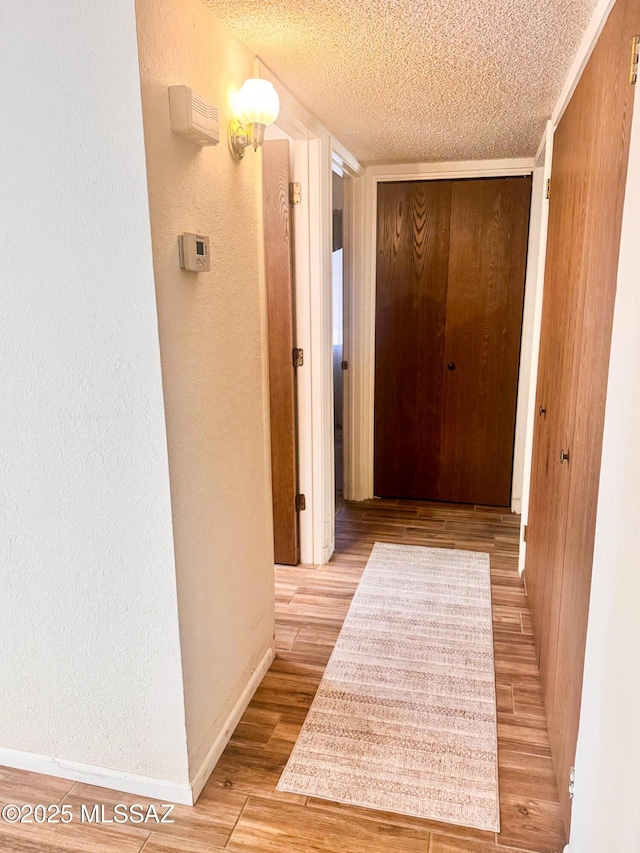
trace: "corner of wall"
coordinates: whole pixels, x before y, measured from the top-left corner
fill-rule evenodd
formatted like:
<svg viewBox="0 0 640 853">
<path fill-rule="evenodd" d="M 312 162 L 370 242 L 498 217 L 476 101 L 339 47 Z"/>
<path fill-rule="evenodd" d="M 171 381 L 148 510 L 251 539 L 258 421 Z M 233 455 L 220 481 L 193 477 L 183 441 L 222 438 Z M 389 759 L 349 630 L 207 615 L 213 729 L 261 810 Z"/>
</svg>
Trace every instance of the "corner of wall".
<svg viewBox="0 0 640 853">
<path fill-rule="evenodd" d="M 216 735 L 206 754 L 198 764 L 197 760 L 192 762 L 198 767 L 193 771 L 190 786 L 195 804 L 211 773 L 221 756 L 229 740 L 254 694 L 275 658 L 275 646 L 272 640 L 260 655 L 257 665 L 251 668 L 250 672 L 244 674 L 243 680 L 244 686 L 241 692 Z"/>
<path fill-rule="evenodd" d="M 263 271 L 260 155 L 249 150 L 241 163 L 231 159 L 224 133 L 230 116 L 231 96 L 254 71 L 254 57 L 200 0 L 137 0 L 138 34 L 152 237 L 169 464 L 190 776 L 198 785 L 230 733 L 229 727 L 268 655 L 274 632 L 273 549 Z M 167 86 L 182 83 L 219 107 L 221 139 L 217 146 L 201 148 L 170 133 Z M 210 236 L 211 271 L 194 275 L 179 269 L 176 238 L 182 231 L 196 231 Z"/>
</svg>

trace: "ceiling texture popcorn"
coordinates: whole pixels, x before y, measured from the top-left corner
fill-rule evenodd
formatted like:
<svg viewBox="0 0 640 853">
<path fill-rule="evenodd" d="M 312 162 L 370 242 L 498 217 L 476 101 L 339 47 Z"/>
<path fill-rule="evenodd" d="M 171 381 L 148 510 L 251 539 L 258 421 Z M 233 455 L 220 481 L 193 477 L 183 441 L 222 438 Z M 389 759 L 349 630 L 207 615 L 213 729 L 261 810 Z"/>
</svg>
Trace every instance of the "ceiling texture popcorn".
<svg viewBox="0 0 640 853">
<path fill-rule="evenodd" d="M 290 90 L 362 163 L 420 162 L 533 156 L 596 2 L 593 0 L 366 0 L 205 0 L 206 5 L 276 74 Z"/>
</svg>

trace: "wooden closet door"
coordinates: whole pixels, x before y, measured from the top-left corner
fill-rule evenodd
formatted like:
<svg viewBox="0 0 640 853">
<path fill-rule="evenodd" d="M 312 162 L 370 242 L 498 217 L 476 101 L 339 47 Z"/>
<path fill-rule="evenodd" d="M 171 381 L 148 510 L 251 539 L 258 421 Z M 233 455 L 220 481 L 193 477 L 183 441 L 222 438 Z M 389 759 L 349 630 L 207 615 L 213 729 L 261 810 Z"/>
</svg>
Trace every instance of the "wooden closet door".
<svg viewBox="0 0 640 853">
<path fill-rule="evenodd" d="M 506 506 L 510 503 L 516 402 L 531 189 L 531 177 L 454 181 L 452 190 L 443 392 L 438 496 L 440 500 Z"/>
<path fill-rule="evenodd" d="M 531 183 L 530 177 L 480 180 L 383 183 L 378 188 L 378 224 L 376 322 L 375 443 L 375 491 L 377 495 L 508 506 L 510 500 L 515 414 Z"/>
<path fill-rule="evenodd" d="M 589 138 L 588 114 L 569 106 L 554 136 L 553 185 L 553 202 L 550 207 L 537 395 L 537 414 L 532 461 L 532 480 L 527 532 L 526 576 L 549 723 L 553 714 L 558 625 L 570 473 L 569 463 L 560 461 L 561 450 L 568 451 L 573 426 L 575 398 L 573 390 L 578 362 L 585 292 L 581 282 L 585 261 L 585 235 L 581 229 L 587 197 L 585 175 L 573 167 L 576 153 L 573 140 Z"/>
<path fill-rule="evenodd" d="M 566 829 L 570 825 L 569 771 L 574 762 L 580 710 L 609 357 L 634 90 L 628 81 L 632 37 L 640 32 L 640 0 L 617 0 L 555 135 L 541 346 L 538 402 L 549 411 L 537 424 L 534 440 L 534 460 L 525 576 L 534 614 L 534 628 L 540 649 L 550 741 Z M 562 449 L 570 456 L 564 463 L 559 460 Z"/>
<path fill-rule="evenodd" d="M 378 187 L 375 391 L 375 495 L 438 499 L 443 367 L 451 189 L 451 181 L 415 182 L 380 183 Z"/>
</svg>

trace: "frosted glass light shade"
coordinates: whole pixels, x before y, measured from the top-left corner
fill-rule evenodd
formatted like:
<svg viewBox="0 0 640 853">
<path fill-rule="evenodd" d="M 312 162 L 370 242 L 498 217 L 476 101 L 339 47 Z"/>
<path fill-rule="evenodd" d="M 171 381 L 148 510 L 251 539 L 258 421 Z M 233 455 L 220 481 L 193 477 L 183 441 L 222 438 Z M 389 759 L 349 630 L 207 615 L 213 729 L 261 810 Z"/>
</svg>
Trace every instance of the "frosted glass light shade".
<svg viewBox="0 0 640 853">
<path fill-rule="evenodd" d="M 279 99 L 275 89 L 269 81 L 252 78 L 246 80 L 237 94 L 234 103 L 236 117 L 244 124 L 257 123 L 267 126 L 273 123 L 279 114 Z"/>
</svg>

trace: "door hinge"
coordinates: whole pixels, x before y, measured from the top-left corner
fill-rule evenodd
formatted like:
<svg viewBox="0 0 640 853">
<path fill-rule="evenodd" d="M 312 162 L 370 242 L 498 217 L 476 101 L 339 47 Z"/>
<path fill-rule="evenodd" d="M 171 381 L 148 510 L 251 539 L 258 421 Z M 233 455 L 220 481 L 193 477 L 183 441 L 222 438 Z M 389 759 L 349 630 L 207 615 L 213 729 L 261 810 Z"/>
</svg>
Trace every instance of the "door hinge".
<svg viewBox="0 0 640 853">
<path fill-rule="evenodd" d="M 297 494 L 295 501 L 295 507 L 297 512 L 306 510 L 306 496 L 303 494 Z"/>
<path fill-rule="evenodd" d="M 291 205 L 301 204 L 301 184 L 298 182 L 293 182 L 289 184 L 289 200 Z"/>
<path fill-rule="evenodd" d="M 528 525 L 524 525 L 523 530 L 523 542 L 527 543 Z"/>
<path fill-rule="evenodd" d="M 303 366 L 304 362 L 304 353 L 302 348 L 293 348 L 292 353 L 292 361 L 295 368 Z"/>
<path fill-rule="evenodd" d="M 551 193 L 551 178 L 548 178 L 546 184 L 546 190 L 545 197 L 547 200 L 550 199 Z"/>
<path fill-rule="evenodd" d="M 631 58 L 629 82 L 632 86 L 637 82 L 638 76 L 638 71 L 640 48 L 640 35 L 635 35 L 632 40 Z"/>
<path fill-rule="evenodd" d="M 569 794 L 570 799 L 573 799 L 574 795 L 575 779 L 575 767 L 571 767 L 569 775 L 569 784 L 568 788 Z"/>
<path fill-rule="evenodd" d="M 344 360 L 341 363 L 341 368 L 343 371 L 348 369 L 348 361 Z"/>
</svg>

